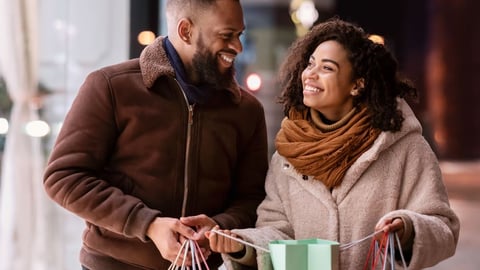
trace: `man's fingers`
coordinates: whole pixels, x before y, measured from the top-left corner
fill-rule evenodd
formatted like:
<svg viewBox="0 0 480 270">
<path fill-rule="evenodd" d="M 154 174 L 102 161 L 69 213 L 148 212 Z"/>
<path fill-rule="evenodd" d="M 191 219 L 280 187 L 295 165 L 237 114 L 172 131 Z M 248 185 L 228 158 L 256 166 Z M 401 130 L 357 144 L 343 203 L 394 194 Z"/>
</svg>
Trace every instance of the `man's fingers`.
<svg viewBox="0 0 480 270">
<path fill-rule="evenodd" d="M 173 230 L 187 238 L 191 239 L 192 238 L 193 238 L 196 232 L 190 227 L 186 225 L 179 221 L 177 222 L 175 222 L 173 226 Z"/>
</svg>

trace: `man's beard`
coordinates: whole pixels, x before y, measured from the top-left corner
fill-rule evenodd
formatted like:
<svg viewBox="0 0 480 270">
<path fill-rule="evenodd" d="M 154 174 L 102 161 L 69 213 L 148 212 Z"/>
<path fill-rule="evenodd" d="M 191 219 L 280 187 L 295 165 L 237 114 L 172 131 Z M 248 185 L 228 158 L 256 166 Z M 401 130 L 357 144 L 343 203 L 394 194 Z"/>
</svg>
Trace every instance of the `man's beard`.
<svg viewBox="0 0 480 270">
<path fill-rule="evenodd" d="M 222 90 L 229 87 L 233 80 L 235 72 L 233 66 L 222 73 L 219 68 L 218 61 L 216 55 L 209 52 L 205 45 L 204 45 L 202 37 L 199 37 L 199 40 L 197 44 L 198 48 L 194 55 L 192 60 L 192 64 L 198 80 L 198 85 L 206 84 L 217 90 Z"/>
</svg>

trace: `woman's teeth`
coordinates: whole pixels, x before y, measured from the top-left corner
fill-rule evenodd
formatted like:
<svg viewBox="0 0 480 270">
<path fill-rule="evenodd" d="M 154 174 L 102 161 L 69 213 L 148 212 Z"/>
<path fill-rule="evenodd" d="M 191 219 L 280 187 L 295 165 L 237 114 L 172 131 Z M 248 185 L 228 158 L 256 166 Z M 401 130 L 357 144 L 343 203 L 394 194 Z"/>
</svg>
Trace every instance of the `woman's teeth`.
<svg viewBox="0 0 480 270">
<path fill-rule="evenodd" d="M 320 90 L 321 89 L 311 86 L 308 85 L 304 87 L 304 91 L 315 92 L 319 92 Z"/>
</svg>

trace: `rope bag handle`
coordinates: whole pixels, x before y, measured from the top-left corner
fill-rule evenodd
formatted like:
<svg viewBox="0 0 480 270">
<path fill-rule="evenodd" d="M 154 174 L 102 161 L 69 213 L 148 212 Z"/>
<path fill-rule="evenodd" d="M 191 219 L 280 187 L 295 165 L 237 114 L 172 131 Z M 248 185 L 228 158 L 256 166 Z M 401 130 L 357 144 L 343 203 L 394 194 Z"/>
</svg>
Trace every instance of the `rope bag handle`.
<svg viewBox="0 0 480 270">
<path fill-rule="evenodd" d="M 168 270 L 184 270 L 188 269 L 195 270 L 203 270 L 202 265 L 202 261 L 205 266 L 205 270 L 210 270 L 203 254 L 200 250 L 200 246 L 198 245 L 197 241 L 187 239 L 183 242 L 181 247 L 175 259 L 169 267 Z M 187 256 L 190 251 L 192 259 L 192 266 L 185 266 Z M 179 257 L 183 252 L 183 259 L 180 266 L 178 265 L 179 261 Z"/>
<path fill-rule="evenodd" d="M 369 269 L 373 270 L 377 267 L 379 262 L 383 263 L 382 264 L 382 269 L 385 270 L 387 269 L 387 265 L 390 264 L 389 270 L 395 270 L 395 240 L 397 243 L 398 249 L 403 266 L 404 269 L 408 269 L 403 253 L 401 246 L 400 240 L 397 233 L 389 233 L 384 233 L 380 241 L 378 241 L 374 238 L 372 239 L 363 270 L 367 270 Z"/>
</svg>

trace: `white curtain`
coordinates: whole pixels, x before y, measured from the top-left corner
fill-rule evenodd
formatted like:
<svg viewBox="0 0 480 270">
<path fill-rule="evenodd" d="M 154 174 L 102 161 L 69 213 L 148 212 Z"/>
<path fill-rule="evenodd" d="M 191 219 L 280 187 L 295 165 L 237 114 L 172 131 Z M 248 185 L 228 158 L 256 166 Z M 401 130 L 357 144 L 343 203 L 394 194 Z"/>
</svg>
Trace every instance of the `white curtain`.
<svg viewBox="0 0 480 270">
<path fill-rule="evenodd" d="M 0 270 L 38 270 L 55 269 L 49 253 L 49 239 L 48 213 L 53 203 L 46 197 L 43 187 L 42 177 L 45 161 L 40 139 L 26 135 L 25 126 L 27 122 L 38 119 L 37 105 L 35 101 L 38 95 L 38 70 L 37 55 L 38 47 L 37 32 L 38 19 L 36 0 L 0 0 L 0 71 L 7 85 L 7 89 L 13 105 L 3 159 L 0 192 Z"/>
</svg>

